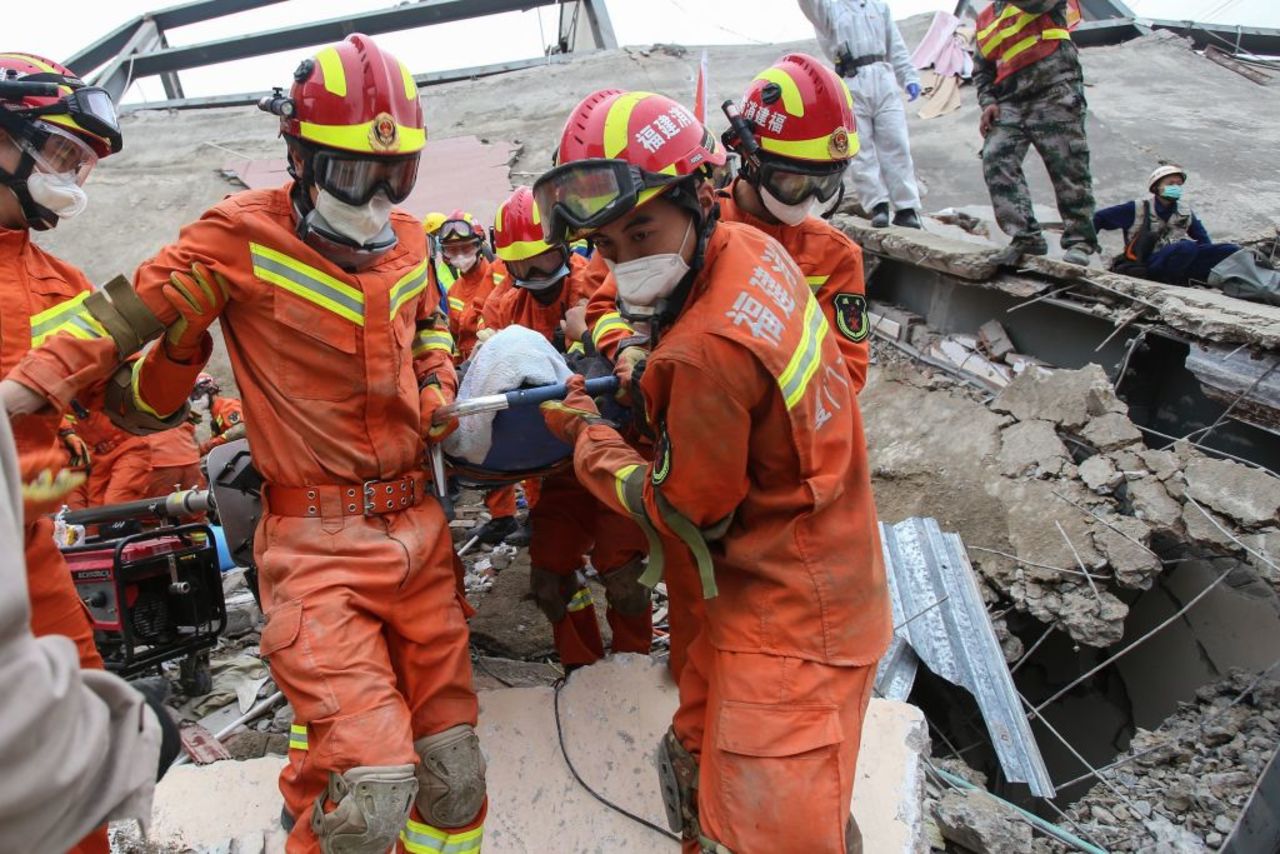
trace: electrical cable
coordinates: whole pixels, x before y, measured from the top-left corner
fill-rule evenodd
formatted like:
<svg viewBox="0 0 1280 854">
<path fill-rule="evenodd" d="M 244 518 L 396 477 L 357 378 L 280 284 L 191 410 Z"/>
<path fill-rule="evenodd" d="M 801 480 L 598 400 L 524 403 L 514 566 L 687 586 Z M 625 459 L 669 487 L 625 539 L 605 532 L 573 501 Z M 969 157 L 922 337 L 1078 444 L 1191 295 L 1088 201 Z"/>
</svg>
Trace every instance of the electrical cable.
<svg viewBox="0 0 1280 854">
<path fill-rule="evenodd" d="M 578 784 L 597 801 L 612 810 L 632 820 L 677 843 L 681 842 L 681 837 L 658 825 L 633 813 L 603 797 L 584 781 L 569 758 L 563 732 L 560 710 L 560 697 L 561 691 L 566 682 L 564 677 L 554 683 L 554 714 L 558 740 L 562 755 L 572 775 Z"/>
</svg>

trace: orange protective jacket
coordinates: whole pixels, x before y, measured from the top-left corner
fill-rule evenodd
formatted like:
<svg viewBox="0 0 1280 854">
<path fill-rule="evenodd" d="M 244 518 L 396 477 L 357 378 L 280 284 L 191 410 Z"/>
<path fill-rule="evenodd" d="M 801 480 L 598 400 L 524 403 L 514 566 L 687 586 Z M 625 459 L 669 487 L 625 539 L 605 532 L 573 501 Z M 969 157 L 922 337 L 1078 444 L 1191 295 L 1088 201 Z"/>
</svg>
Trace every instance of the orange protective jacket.
<svg viewBox="0 0 1280 854">
<path fill-rule="evenodd" d="M 491 262 L 482 255 L 467 274 L 460 274 L 448 292 L 449 310 L 449 327 L 456 343 L 459 361 L 467 359 L 474 348 L 485 302 L 493 291 L 506 280 L 506 267 L 499 259 Z"/>
<path fill-rule="evenodd" d="M 214 398 L 210 408 L 211 428 L 211 437 L 200 446 L 201 455 L 206 454 L 212 449 L 226 443 L 225 433 L 234 426 L 243 422 L 243 406 L 240 399 L 220 396 Z"/>
<path fill-rule="evenodd" d="M 485 304 L 483 314 L 483 327 L 498 330 L 513 325 L 520 325 L 538 332 L 553 344 L 567 310 L 581 301 L 589 298 L 591 294 L 585 273 L 587 260 L 576 254 L 570 254 L 570 271 L 557 298 L 545 305 L 539 302 L 531 292 L 526 289 L 514 286 L 496 289 Z M 571 348 L 574 342 L 567 342 Z"/>
<path fill-rule="evenodd" d="M 231 196 L 182 229 L 179 240 L 139 267 L 133 284 L 141 300 L 167 325 L 179 317 L 161 291 L 170 276 L 200 262 L 229 281 L 230 299 L 220 318 L 225 344 L 242 390 L 248 436 L 255 452 L 255 463 L 268 483 L 283 486 L 342 484 L 392 478 L 420 467 L 424 447 L 422 412 L 437 399 L 431 390 L 420 392 L 420 384 L 436 382 L 450 399 L 457 386 L 450 354 L 454 346 L 440 310 L 420 224 L 402 211 L 391 214 L 399 244 L 363 273 L 344 272 L 298 239 L 288 187 L 248 191 Z M 11 376 L 43 394 L 60 409 L 83 387 L 110 374 L 118 363 L 114 343 L 106 336 L 83 341 L 60 335 L 26 358 Z M 186 365 L 169 360 L 162 345 L 148 351 L 135 375 L 138 402 L 163 415 L 180 409 L 206 359 Z"/>
<path fill-rule="evenodd" d="M 811 216 L 797 226 L 771 225 L 748 214 L 736 204 L 732 187 L 717 194 L 722 221 L 741 223 L 754 227 L 780 242 L 800 268 L 830 324 L 855 390 L 859 393 L 865 385 L 869 360 L 869 333 L 862 250 L 847 235 L 819 218 Z M 601 259 L 593 272 L 602 285 L 595 291 L 588 308 L 587 321 L 597 351 L 614 361 L 618 344 L 635 333 L 617 311 L 615 283 Z"/>
<path fill-rule="evenodd" d="M 640 386 L 649 421 L 660 432 L 657 459 L 649 463 L 605 423 L 583 429 L 574 451 L 578 478 L 604 503 L 641 519 L 666 537 L 708 541 L 718 595 L 705 601 L 710 643 L 721 650 L 790 656 L 834 665 L 861 666 L 876 661 L 890 641 L 891 619 L 859 407 L 837 345 L 805 278 L 779 243 L 745 224 L 720 223 L 708 243 L 705 262 L 682 312 L 651 353 Z"/>
</svg>

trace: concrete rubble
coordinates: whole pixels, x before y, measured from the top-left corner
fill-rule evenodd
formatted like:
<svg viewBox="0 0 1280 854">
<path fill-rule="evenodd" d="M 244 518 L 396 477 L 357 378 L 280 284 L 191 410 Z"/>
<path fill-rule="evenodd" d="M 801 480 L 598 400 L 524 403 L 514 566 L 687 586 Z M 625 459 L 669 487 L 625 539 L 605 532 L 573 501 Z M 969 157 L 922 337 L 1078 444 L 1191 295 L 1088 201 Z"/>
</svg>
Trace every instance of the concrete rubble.
<svg viewBox="0 0 1280 854">
<path fill-rule="evenodd" d="M 487 757 L 490 806 L 484 845 L 486 852 L 571 851 L 674 851 L 674 845 L 651 830 L 600 804 L 574 780 L 561 754 L 552 686 L 482 689 L 479 735 Z M 665 823 L 653 760 L 654 749 L 676 706 L 676 692 L 664 665 L 641 656 L 620 655 L 574 673 L 559 695 L 559 721 L 568 753 L 579 775 L 603 797 L 661 826 Z M 284 849 L 279 823 L 281 803 L 275 780 L 283 759 L 267 758 L 174 769 L 158 787 L 154 823 L 146 844 L 127 825 L 115 828 L 116 848 L 122 854 L 196 851 L 202 854 L 273 854 Z M 924 780 L 922 761 L 930 745 L 920 710 L 908 704 L 871 700 L 859 760 L 853 809 L 868 851 L 913 853 L 925 847 L 925 818 L 921 809 Z"/>
</svg>

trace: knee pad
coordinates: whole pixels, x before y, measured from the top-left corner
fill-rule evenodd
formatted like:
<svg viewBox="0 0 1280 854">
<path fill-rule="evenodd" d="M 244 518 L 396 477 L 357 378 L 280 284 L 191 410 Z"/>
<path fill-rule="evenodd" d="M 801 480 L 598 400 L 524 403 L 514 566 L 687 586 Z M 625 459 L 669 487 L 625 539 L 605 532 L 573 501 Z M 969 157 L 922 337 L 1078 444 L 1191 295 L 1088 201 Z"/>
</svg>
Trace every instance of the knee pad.
<svg viewBox="0 0 1280 854">
<path fill-rule="evenodd" d="M 462 724 L 415 741 L 414 747 L 421 760 L 416 772 L 418 784 L 416 806 L 427 824 L 444 829 L 462 827 L 473 821 L 483 806 L 486 795 L 485 777 L 486 765 L 473 726 Z"/>
<path fill-rule="evenodd" d="M 669 827 L 674 832 L 680 832 L 686 840 L 700 840 L 697 803 L 699 766 L 697 761 L 680 742 L 670 727 L 660 741 L 657 758 L 660 787 Z"/>
<path fill-rule="evenodd" d="M 567 602 L 564 590 L 566 583 L 577 584 L 577 574 L 562 576 L 536 566 L 531 569 L 530 586 L 533 597 L 537 606 L 553 625 L 564 619 L 567 613 Z"/>
<path fill-rule="evenodd" d="M 342 774 L 331 773 L 327 790 L 318 797 L 311 819 L 311 827 L 319 842 L 322 854 L 384 854 L 394 846 L 409 817 L 418 787 L 413 765 L 363 766 L 354 768 Z M 326 796 L 337 808 L 326 814 L 324 810 Z"/>
<path fill-rule="evenodd" d="M 601 580 L 605 589 L 607 602 L 610 608 L 625 616 L 638 616 L 647 613 L 651 606 L 651 590 L 638 582 L 645 569 L 644 561 L 637 557 L 615 570 L 601 574 Z"/>
</svg>

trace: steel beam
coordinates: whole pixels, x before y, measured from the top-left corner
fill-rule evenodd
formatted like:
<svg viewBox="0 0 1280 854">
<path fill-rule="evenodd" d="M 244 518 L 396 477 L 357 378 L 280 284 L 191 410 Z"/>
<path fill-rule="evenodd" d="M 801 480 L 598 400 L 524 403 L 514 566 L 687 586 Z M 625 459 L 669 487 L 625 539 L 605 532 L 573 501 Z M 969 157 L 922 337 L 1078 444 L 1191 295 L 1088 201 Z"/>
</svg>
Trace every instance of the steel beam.
<svg viewBox="0 0 1280 854">
<path fill-rule="evenodd" d="M 82 77 L 86 76 L 95 69 L 117 56 L 136 34 L 144 19 L 140 16 L 134 18 L 85 48 L 65 60 L 63 64 Z"/>
<path fill-rule="evenodd" d="M 585 11 L 595 47 L 604 50 L 617 49 L 618 43 L 607 9 L 605 0 L 578 0 Z"/>
<path fill-rule="evenodd" d="M 135 76 L 141 77 L 304 48 L 337 41 L 357 32 L 374 35 L 516 11 L 522 11 L 554 4 L 555 0 L 424 0 L 401 6 L 193 45 L 162 50 L 138 57 L 134 63 Z"/>
<path fill-rule="evenodd" d="M 277 4 L 285 0 L 198 0 L 162 9 L 148 15 L 156 21 L 158 27 L 163 31 L 215 19 L 229 15 Z"/>
<path fill-rule="evenodd" d="M 162 36 L 154 20 L 146 18 L 110 63 L 103 68 L 90 82 L 105 89 L 118 105 L 130 84 L 139 77 L 134 66 L 136 55 L 155 49 L 162 44 Z"/>
<path fill-rule="evenodd" d="M 1236 26 L 1172 20 L 1140 18 L 1127 18 L 1084 22 L 1072 32 L 1072 38 L 1079 46 L 1086 47 L 1119 44 L 1155 30 L 1171 31 L 1190 39 L 1197 50 L 1213 44 L 1226 50 L 1240 50 L 1260 56 L 1280 56 L 1280 29 Z"/>
<path fill-rule="evenodd" d="M 1135 17 L 1131 9 L 1124 3 L 1119 0 L 1080 0 L 1081 11 L 1084 19 L 1090 21 Z"/>
</svg>

